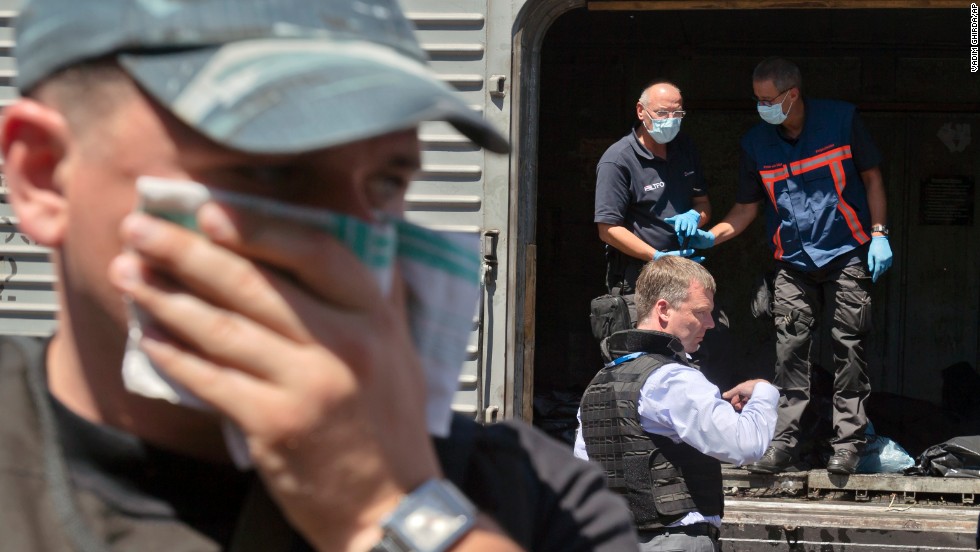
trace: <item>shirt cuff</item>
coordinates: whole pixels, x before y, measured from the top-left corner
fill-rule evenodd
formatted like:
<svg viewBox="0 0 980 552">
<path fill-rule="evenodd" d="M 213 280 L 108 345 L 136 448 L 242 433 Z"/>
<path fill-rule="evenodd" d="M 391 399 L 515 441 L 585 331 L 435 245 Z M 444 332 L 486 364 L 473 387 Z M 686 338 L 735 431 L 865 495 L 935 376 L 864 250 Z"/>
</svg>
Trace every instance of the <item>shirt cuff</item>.
<svg viewBox="0 0 980 552">
<path fill-rule="evenodd" d="M 756 400 L 756 399 L 767 402 L 775 406 L 778 404 L 779 396 L 779 392 L 777 388 L 768 382 L 758 382 L 753 389 L 751 400 Z"/>
</svg>

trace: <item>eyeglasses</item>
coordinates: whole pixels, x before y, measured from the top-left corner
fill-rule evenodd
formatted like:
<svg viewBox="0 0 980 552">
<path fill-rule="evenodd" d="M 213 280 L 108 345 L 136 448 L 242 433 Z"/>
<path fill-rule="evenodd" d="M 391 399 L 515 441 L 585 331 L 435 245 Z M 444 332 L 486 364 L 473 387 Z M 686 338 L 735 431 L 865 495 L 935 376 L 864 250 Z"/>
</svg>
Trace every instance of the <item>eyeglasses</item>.
<svg viewBox="0 0 980 552">
<path fill-rule="evenodd" d="M 672 111 L 663 110 L 659 110 L 652 112 L 645 110 L 650 117 L 660 119 L 672 118 L 683 119 L 686 115 L 686 111 L 682 110 Z"/>
<path fill-rule="evenodd" d="M 780 102 L 775 101 L 781 96 L 782 96 L 792 89 L 792 88 L 785 90 L 781 92 L 775 97 L 771 100 L 764 100 L 756 99 L 757 106 L 764 107 L 768 107 Z"/>
</svg>

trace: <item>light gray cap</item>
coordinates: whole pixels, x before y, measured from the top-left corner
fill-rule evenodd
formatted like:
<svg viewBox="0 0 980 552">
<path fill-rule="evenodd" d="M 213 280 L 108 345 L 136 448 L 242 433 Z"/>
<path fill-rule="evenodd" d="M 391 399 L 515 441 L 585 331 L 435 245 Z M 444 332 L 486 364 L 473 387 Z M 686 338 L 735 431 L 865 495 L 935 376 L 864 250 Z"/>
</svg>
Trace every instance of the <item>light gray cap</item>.
<svg viewBox="0 0 980 552">
<path fill-rule="evenodd" d="M 415 37 L 413 27 L 394 0 L 27 0 L 17 20 L 17 87 L 25 93 L 54 72 L 87 60 L 115 55 L 121 66 L 142 88 L 184 122 L 220 144 L 240 150 L 259 153 L 295 153 L 330 147 L 413 127 L 424 121 L 446 120 L 479 145 L 497 153 L 509 150 L 506 140 L 433 73 Z"/>
</svg>

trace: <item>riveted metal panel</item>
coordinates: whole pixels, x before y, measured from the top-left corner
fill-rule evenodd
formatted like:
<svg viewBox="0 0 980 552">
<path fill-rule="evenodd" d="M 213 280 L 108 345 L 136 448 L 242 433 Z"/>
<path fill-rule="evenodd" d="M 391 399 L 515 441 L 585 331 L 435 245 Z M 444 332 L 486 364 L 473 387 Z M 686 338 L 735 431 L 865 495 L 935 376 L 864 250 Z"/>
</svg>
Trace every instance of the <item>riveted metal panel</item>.
<svg viewBox="0 0 980 552">
<path fill-rule="evenodd" d="M 507 157 L 487 154 L 445 123 L 427 123 L 420 128 L 424 167 L 409 190 L 409 219 L 433 228 L 461 231 L 479 236 L 485 260 L 481 288 L 482 297 L 474 316 L 474 329 L 454 408 L 481 421 L 491 421 L 508 412 L 512 390 L 505 363 L 506 291 L 498 275 L 507 273 L 506 242 L 500 238 L 507 219 L 507 194 L 506 179 L 487 180 L 488 169 L 506 177 Z M 509 56 L 500 68 L 500 60 L 488 53 L 488 36 L 491 26 L 490 5 L 484 0 L 464 0 L 450 3 L 439 0 L 405 0 L 401 4 L 415 26 L 419 40 L 430 59 L 433 69 L 449 84 L 459 91 L 470 106 L 496 124 L 505 133 L 509 118 L 503 116 L 504 94 L 491 95 L 487 85 L 491 73 L 509 73 Z M 495 82 L 494 92 L 507 86 L 505 79 Z M 503 14 L 509 30 L 511 12 Z M 503 39 L 504 47 L 510 40 L 509 31 Z"/>
<path fill-rule="evenodd" d="M 14 36 L 12 25 L 20 0 L 0 0 L 0 108 L 7 105 L 17 97 L 16 91 L 12 85 L 16 69 L 12 54 L 14 42 Z"/>
<path fill-rule="evenodd" d="M 54 317 L 57 310 L 57 299 L 53 289 L 54 279 L 47 249 L 38 246 L 17 230 L 17 219 L 13 214 L 7 201 L 7 188 L 0 184 L 0 334 L 17 335 L 47 335 L 54 327 Z"/>
<path fill-rule="evenodd" d="M 408 194 L 408 219 L 432 228 L 460 231 L 479 237 L 488 232 L 497 237 L 480 241 L 494 250 L 484 250 L 487 260 L 481 305 L 474 313 L 474 329 L 456 403 L 457 409 L 480 419 L 491 419 L 511 408 L 507 399 L 517 392 L 510 384 L 514 377 L 505 373 L 506 292 L 497 281 L 497 274 L 506 274 L 506 232 L 500 232 L 507 223 L 507 156 L 492 156 L 497 178 L 487 183 L 487 154 L 446 123 L 427 123 L 420 128 L 424 164 Z M 514 16 L 511 5 L 500 6 L 496 53 L 488 56 L 489 6 L 485 1 L 406 0 L 402 6 L 417 28 L 418 37 L 429 56 L 434 70 L 449 84 L 458 90 L 475 111 L 486 114 L 505 133 L 507 129 L 509 104 L 503 92 L 509 85 L 506 77 L 494 81 L 496 95 L 488 94 L 487 84 L 490 73 L 509 74 L 510 27 Z M 0 250 L 0 276 L 6 278 L 0 297 L 0 333 L 48 334 L 53 328 L 56 305 L 51 266 L 44 250 L 34 247 L 17 230 L 7 204 L 0 206 L 4 224 L 0 231 L 7 249 Z M 14 39 L 11 27 L 19 2 L 15 0 L 0 0 L 0 107 L 18 96 L 12 85 L 15 68 L 12 57 Z"/>
<path fill-rule="evenodd" d="M 18 231 L 16 218 L 7 201 L 7 188 L 0 175 L 0 334 L 15 335 L 47 335 L 54 329 L 57 309 L 57 298 L 53 288 L 55 280 L 47 249 L 38 246 Z M 16 0 L 0 0 L 0 110 L 18 97 L 12 82 L 17 70 L 13 57 L 14 35 L 12 27 L 20 2 Z"/>
</svg>

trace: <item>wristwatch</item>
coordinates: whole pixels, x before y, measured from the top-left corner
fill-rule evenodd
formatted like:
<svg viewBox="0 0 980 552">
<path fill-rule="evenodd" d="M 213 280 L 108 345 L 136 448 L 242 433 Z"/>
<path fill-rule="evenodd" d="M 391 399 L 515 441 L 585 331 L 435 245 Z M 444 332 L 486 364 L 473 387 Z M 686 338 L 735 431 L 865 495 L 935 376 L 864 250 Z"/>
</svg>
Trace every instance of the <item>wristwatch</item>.
<svg viewBox="0 0 980 552">
<path fill-rule="evenodd" d="M 887 225 L 882 225 L 874 225 L 870 228 L 872 233 L 880 233 L 884 235 L 884 236 L 888 236 L 889 232 Z"/>
<path fill-rule="evenodd" d="M 372 548 L 370 552 L 444 552 L 472 528 L 476 520 L 477 510 L 473 505 L 450 481 L 433 479 L 423 484 L 404 498 L 392 513 L 381 522 L 383 533 L 381 541 Z"/>
</svg>

